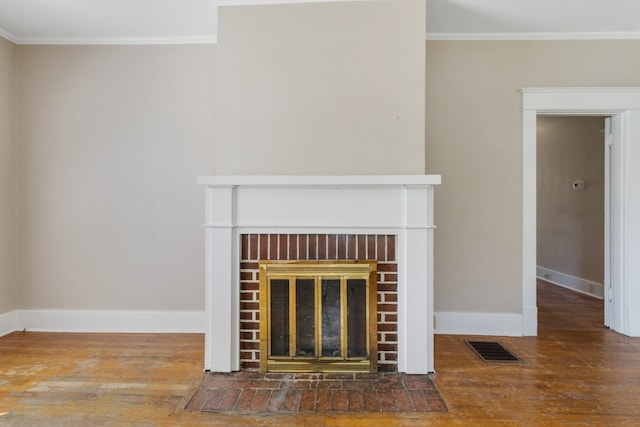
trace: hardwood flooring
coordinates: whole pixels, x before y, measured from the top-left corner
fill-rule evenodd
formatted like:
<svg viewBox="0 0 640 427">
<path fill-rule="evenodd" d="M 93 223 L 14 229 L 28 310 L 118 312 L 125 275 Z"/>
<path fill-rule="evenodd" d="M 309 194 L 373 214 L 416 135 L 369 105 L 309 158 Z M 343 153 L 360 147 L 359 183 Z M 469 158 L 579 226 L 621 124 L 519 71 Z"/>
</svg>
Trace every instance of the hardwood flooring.
<svg viewBox="0 0 640 427">
<path fill-rule="evenodd" d="M 249 416 L 194 412 L 183 409 L 202 378 L 203 336 L 198 334 L 75 334 L 18 332 L 0 338 L 0 426 L 191 426 L 210 425 L 239 426 L 252 425 L 275 426 L 366 426 L 371 427 L 445 425 L 640 425 L 640 339 L 626 337 L 606 329 L 602 324 L 602 302 L 539 281 L 539 337 L 486 337 L 499 342 L 522 359 L 523 363 L 489 363 L 481 361 L 464 343 L 465 336 L 439 335 L 435 336 L 435 361 L 437 373 L 432 377 L 449 409 L 446 413 L 361 414 L 357 415 L 326 414 Z"/>
</svg>

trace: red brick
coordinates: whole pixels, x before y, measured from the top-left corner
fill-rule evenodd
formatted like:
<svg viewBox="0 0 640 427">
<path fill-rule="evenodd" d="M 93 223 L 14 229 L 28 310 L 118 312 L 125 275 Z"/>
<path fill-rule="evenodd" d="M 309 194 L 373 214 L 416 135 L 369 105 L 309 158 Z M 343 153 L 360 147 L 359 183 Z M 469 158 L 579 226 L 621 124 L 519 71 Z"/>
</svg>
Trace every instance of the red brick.
<svg viewBox="0 0 640 427">
<path fill-rule="evenodd" d="M 249 236 L 245 234 L 241 234 L 241 259 L 249 259 Z"/>
<path fill-rule="evenodd" d="M 259 342 L 255 342 L 253 341 L 249 342 L 245 341 L 244 344 L 244 349 L 247 350 L 253 349 L 254 350 L 258 350 L 260 349 Z"/>
<path fill-rule="evenodd" d="M 397 284 L 382 283 L 378 283 L 377 286 L 377 290 L 379 293 L 382 292 L 397 292 Z"/>
<path fill-rule="evenodd" d="M 246 262 L 241 262 L 240 267 L 241 270 L 258 270 L 259 268 L 259 263 L 255 262 L 250 262 L 244 261 Z"/>
<path fill-rule="evenodd" d="M 385 321 L 388 322 L 397 322 L 397 314 L 395 313 L 386 313 L 384 315 L 385 317 Z"/>
<path fill-rule="evenodd" d="M 367 236 L 365 235 L 358 235 L 357 238 L 357 257 L 355 257 L 359 260 L 366 260 L 367 258 L 367 249 L 366 251 L 367 243 Z"/>
<path fill-rule="evenodd" d="M 308 259 L 308 236 L 305 234 L 302 234 L 298 235 L 298 258 L 302 260 L 304 260 Z"/>
<path fill-rule="evenodd" d="M 337 236 L 338 240 L 337 245 L 337 259 L 343 260 L 347 259 L 347 235 L 343 234 L 341 234 Z"/>
<path fill-rule="evenodd" d="M 397 283 L 397 273 L 385 273 L 384 276 L 384 281 L 388 283 L 395 282 L 393 283 Z"/>
<path fill-rule="evenodd" d="M 386 412 L 397 412 L 397 407 L 395 403 L 395 399 L 392 393 L 391 389 L 385 389 L 383 390 L 378 390 L 379 402 L 381 411 Z"/>
<path fill-rule="evenodd" d="M 377 267 L 377 271 L 388 272 L 397 273 L 397 264 L 395 263 L 378 263 Z"/>
<path fill-rule="evenodd" d="M 313 260 L 318 259 L 317 244 L 317 235 L 315 234 L 312 234 L 308 235 L 308 259 Z"/>
<path fill-rule="evenodd" d="M 259 246 L 259 236 L 256 234 L 251 234 L 249 237 L 249 248 L 248 259 L 253 260 L 258 260 Z"/>
<path fill-rule="evenodd" d="M 269 399 L 271 394 L 271 390 L 267 389 L 256 389 L 254 398 L 251 404 L 251 411 L 261 412 L 266 410 Z"/>
<path fill-rule="evenodd" d="M 253 312 L 249 311 L 244 311 L 240 313 L 240 319 L 243 320 L 254 320 L 253 317 Z"/>
<path fill-rule="evenodd" d="M 374 388 L 372 381 L 364 379 L 356 379 L 354 380 L 342 380 L 342 388 L 346 390 L 369 391 L 373 390 Z"/>
<path fill-rule="evenodd" d="M 397 302 L 397 293 L 386 293 L 385 292 L 384 297 L 385 302 Z"/>
<path fill-rule="evenodd" d="M 279 389 L 280 387 L 280 381 L 275 380 L 255 379 L 254 379 L 249 382 L 249 384 L 245 386 L 248 388 L 259 389 Z"/>
<path fill-rule="evenodd" d="M 297 412 L 301 396 L 301 390 L 294 389 L 292 390 L 288 390 L 283 403 L 282 410 L 290 412 Z"/>
<path fill-rule="evenodd" d="M 273 389 L 271 393 L 267 406 L 267 410 L 275 412 L 280 410 L 284 402 L 288 390 L 280 389 Z"/>
<path fill-rule="evenodd" d="M 240 358 L 246 360 L 253 360 L 253 352 L 245 351 L 241 351 L 240 354 Z"/>
<path fill-rule="evenodd" d="M 378 399 L 378 395 L 376 391 L 370 392 L 363 392 L 363 401 L 364 409 L 368 412 L 380 412 L 380 404 Z"/>
<path fill-rule="evenodd" d="M 376 246 L 376 242 L 377 240 L 375 235 L 368 235 L 367 238 L 367 252 L 366 259 L 376 259 L 376 253 L 377 255 Z"/>
<path fill-rule="evenodd" d="M 397 304 L 391 303 L 379 303 L 377 306 L 377 310 L 380 312 L 397 312 Z"/>
<path fill-rule="evenodd" d="M 362 412 L 364 408 L 364 399 L 362 391 L 353 390 L 349 390 L 348 393 L 348 408 L 349 412 Z"/>
<path fill-rule="evenodd" d="M 240 327 L 241 329 L 246 330 L 258 330 L 259 328 L 259 323 L 257 322 L 242 321 Z"/>
<path fill-rule="evenodd" d="M 256 293 L 254 292 L 240 292 L 240 301 L 256 301 Z"/>
<path fill-rule="evenodd" d="M 385 342 L 397 342 L 397 334 L 393 333 L 386 333 L 385 336 Z"/>
<path fill-rule="evenodd" d="M 297 260 L 299 259 L 298 254 L 298 235 L 296 234 L 291 234 L 287 236 L 288 238 L 288 258 L 286 259 L 293 260 Z"/>
<path fill-rule="evenodd" d="M 335 234 L 331 234 L 327 236 L 327 251 L 326 258 L 332 260 L 337 259 L 337 237 Z"/>
<path fill-rule="evenodd" d="M 431 407 L 432 411 L 446 411 L 447 409 L 446 405 L 439 394 L 436 390 L 426 390 L 425 393 Z"/>
<path fill-rule="evenodd" d="M 321 389 L 340 389 L 342 385 L 340 381 L 338 380 L 329 380 L 325 379 L 319 382 L 318 383 L 318 388 Z"/>
<path fill-rule="evenodd" d="M 386 255 L 386 236 L 384 235 L 378 235 L 377 238 L 377 243 L 376 241 L 377 246 L 376 259 L 381 261 L 385 261 L 387 260 Z"/>
<path fill-rule="evenodd" d="M 276 234 L 270 234 L 269 237 L 269 258 L 267 259 L 273 260 L 277 260 L 278 258 L 278 235 Z"/>
<path fill-rule="evenodd" d="M 247 411 L 251 409 L 251 405 L 256 393 L 255 389 L 244 389 L 239 396 L 236 403 L 235 410 L 241 412 Z"/>
<path fill-rule="evenodd" d="M 396 260 L 395 247 L 396 236 L 394 235 L 388 235 L 387 238 L 387 260 L 390 261 L 394 261 Z"/>
<path fill-rule="evenodd" d="M 260 362 L 256 361 L 241 361 L 241 369 L 246 370 L 256 370 L 260 368 Z"/>
<path fill-rule="evenodd" d="M 334 413 L 339 411 L 342 412 L 348 410 L 348 396 L 347 391 L 341 390 L 333 390 L 331 398 L 331 409 Z"/>
<path fill-rule="evenodd" d="M 321 412 L 329 412 L 331 409 L 331 390 L 317 390 L 316 407 L 316 411 Z"/>
<path fill-rule="evenodd" d="M 351 235 L 347 235 L 347 253 L 346 258 L 348 259 L 355 260 L 356 258 L 357 247 L 356 242 L 357 240 L 356 235 L 350 234 Z"/>
<path fill-rule="evenodd" d="M 267 234 L 260 234 L 259 237 L 259 259 L 262 260 L 268 260 L 269 258 L 269 249 L 268 245 L 269 241 L 269 235 Z"/>
<path fill-rule="evenodd" d="M 307 412 L 311 411 L 311 412 L 315 410 L 316 396 L 317 390 L 301 390 L 301 394 L 300 399 L 298 410 L 300 412 Z"/>
<path fill-rule="evenodd" d="M 234 381 L 233 377 L 222 374 L 208 373 L 202 383 L 203 388 L 215 389 L 219 388 L 222 389 L 226 388 L 230 388 Z"/>
<path fill-rule="evenodd" d="M 288 236 L 284 234 L 280 234 L 278 238 L 278 259 L 281 260 L 285 260 L 289 259 L 288 254 Z"/>
<path fill-rule="evenodd" d="M 249 301 L 241 301 L 240 305 L 240 309 L 243 310 L 252 310 L 259 311 L 260 307 L 259 306 L 259 302 L 255 301 L 256 300 L 253 300 Z"/>
<path fill-rule="evenodd" d="M 377 329 L 379 330 L 377 331 L 389 331 L 393 332 L 397 331 L 397 325 L 395 324 L 379 324 Z"/>
<path fill-rule="evenodd" d="M 395 398 L 397 407 L 401 411 L 413 411 L 415 410 L 411 401 L 409 395 L 406 390 L 402 389 L 392 389 L 392 392 Z"/>
<path fill-rule="evenodd" d="M 323 259 L 327 259 L 327 254 L 326 245 L 327 235 L 325 234 L 320 234 L 318 235 L 317 236 L 317 242 L 318 246 L 317 255 L 318 259 L 322 260 Z"/>
<path fill-rule="evenodd" d="M 378 351 L 383 352 L 393 352 L 397 351 L 397 344 L 390 344 L 382 342 L 378 342 Z"/>
<path fill-rule="evenodd" d="M 213 390 L 200 388 L 194 395 L 189 402 L 186 407 L 187 410 L 200 410 L 211 394 Z"/>
<path fill-rule="evenodd" d="M 241 284 L 241 291 L 253 291 L 256 297 L 256 300 L 259 300 L 259 293 L 255 291 L 259 291 L 259 282 L 255 281 L 247 282 L 249 281 L 243 281 Z"/>
<path fill-rule="evenodd" d="M 432 382 L 429 378 L 422 375 L 407 375 L 404 379 L 405 388 L 408 389 L 433 390 L 435 390 L 435 387 Z"/>
<path fill-rule="evenodd" d="M 378 371 L 381 372 L 397 372 L 397 363 L 393 362 L 389 363 L 389 362 L 378 361 Z"/>
<path fill-rule="evenodd" d="M 428 401 L 423 390 L 409 390 L 408 393 L 414 407 L 416 411 L 421 412 L 428 412 L 431 410 L 431 406 Z"/>
<path fill-rule="evenodd" d="M 208 410 L 210 411 L 219 409 L 224 396 L 227 390 L 224 389 L 216 389 L 211 392 L 209 397 L 202 407 L 202 410 Z"/>
<path fill-rule="evenodd" d="M 220 404 L 219 409 L 222 411 L 228 411 L 232 410 L 235 406 L 241 391 L 241 389 L 230 388 L 226 390 L 226 392 Z"/>
<path fill-rule="evenodd" d="M 292 381 L 287 384 L 287 387 L 291 389 L 309 389 L 313 388 L 317 385 L 317 381 L 308 380 L 300 379 L 296 379 L 296 381 Z"/>
</svg>

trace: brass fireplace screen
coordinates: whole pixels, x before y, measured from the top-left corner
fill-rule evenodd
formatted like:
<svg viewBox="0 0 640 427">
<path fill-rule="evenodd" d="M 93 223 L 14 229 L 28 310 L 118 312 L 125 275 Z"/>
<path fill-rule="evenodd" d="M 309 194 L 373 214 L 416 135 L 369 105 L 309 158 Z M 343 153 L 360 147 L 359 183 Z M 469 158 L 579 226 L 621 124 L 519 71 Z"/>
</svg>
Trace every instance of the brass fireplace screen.
<svg viewBox="0 0 640 427">
<path fill-rule="evenodd" d="M 262 372 L 377 372 L 377 368 L 376 261 L 333 261 L 260 261 L 260 368 Z"/>
</svg>

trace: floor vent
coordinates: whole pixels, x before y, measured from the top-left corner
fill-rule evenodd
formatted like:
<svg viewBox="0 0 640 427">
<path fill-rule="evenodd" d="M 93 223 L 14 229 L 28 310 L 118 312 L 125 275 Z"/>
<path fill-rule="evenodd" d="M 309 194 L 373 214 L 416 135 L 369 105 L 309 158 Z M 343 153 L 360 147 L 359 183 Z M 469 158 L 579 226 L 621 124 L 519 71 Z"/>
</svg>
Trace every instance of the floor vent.
<svg viewBox="0 0 640 427">
<path fill-rule="evenodd" d="M 482 341 L 469 341 L 465 340 L 466 344 L 483 360 L 489 362 L 521 362 L 517 357 L 507 350 L 500 344 L 496 342 Z"/>
</svg>

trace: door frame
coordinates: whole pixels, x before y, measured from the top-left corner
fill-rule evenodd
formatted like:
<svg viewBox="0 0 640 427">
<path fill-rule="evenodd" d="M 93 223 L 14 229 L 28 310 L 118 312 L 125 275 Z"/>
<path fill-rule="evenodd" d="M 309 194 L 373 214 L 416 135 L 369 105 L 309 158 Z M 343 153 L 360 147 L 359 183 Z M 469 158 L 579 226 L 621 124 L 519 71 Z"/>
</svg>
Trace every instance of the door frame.
<svg viewBox="0 0 640 427">
<path fill-rule="evenodd" d="M 630 199 L 629 187 L 640 175 L 632 174 L 631 161 L 629 154 L 630 141 L 640 137 L 640 87 L 627 88 L 522 88 L 523 112 L 523 172 L 522 239 L 523 249 L 522 268 L 523 335 L 537 335 L 536 266 L 536 205 L 537 201 L 536 186 L 536 152 L 537 140 L 536 119 L 538 114 L 593 114 L 610 116 L 616 137 L 611 154 L 611 260 L 610 279 L 612 301 L 609 320 L 610 328 L 621 333 L 634 336 L 640 334 L 640 316 L 635 316 L 630 308 L 636 305 L 629 296 L 638 293 L 633 279 L 640 279 L 640 271 L 630 268 L 630 261 L 640 248 L 640 242 L 630 237 L 629 232 L 640 220 L 628 216 L 629 208 L 634 210 L 640 199 Z"/>
</svg>

